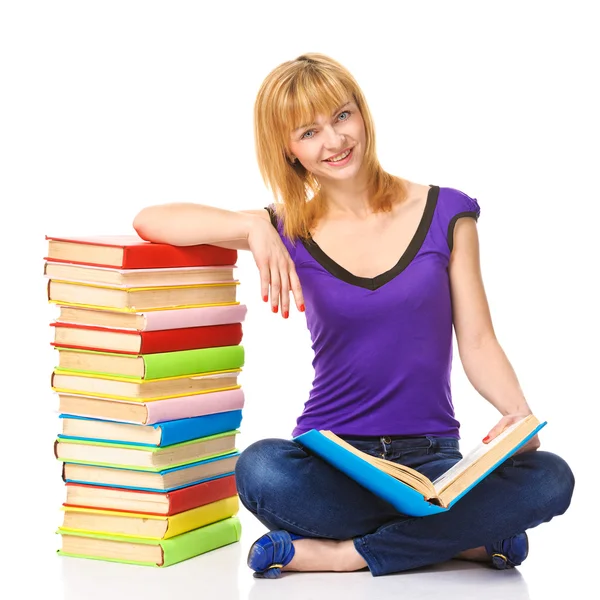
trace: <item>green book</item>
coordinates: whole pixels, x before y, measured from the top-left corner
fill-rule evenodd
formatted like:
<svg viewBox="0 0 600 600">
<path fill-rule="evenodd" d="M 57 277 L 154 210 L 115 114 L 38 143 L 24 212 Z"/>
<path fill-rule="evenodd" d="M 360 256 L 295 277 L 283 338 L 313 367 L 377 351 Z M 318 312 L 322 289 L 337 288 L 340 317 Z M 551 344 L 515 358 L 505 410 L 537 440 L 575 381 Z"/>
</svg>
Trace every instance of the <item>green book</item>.
<svg viewBox="0 0 600 600">
<path fill-rule="evenodd" d="M 59 348 L 59 369 L 79 373 L 95 374 L 147 380 L 153 380 L 194 375 L 212 372 L 226 371 L 241 368 L 244 364 L 244 348 L 240 345 L 235 345 L 140 355 L 133 355 L 69 348 Z"/>
<path fill-rule="evenodd" d="M 79 558 L 84 558 L 148 566 L 166 567 L 230 544 L 239 541 L 241 533 L 241 524 L 238 517 L 234 516 L 217 522 L 176 536 L 166 540 L 155 540 L 102 533 L 78 531 L 60 528 L 56 532 L 62 536 L 62 548 L 56 552 L 60 555 Z"/>
</svg>

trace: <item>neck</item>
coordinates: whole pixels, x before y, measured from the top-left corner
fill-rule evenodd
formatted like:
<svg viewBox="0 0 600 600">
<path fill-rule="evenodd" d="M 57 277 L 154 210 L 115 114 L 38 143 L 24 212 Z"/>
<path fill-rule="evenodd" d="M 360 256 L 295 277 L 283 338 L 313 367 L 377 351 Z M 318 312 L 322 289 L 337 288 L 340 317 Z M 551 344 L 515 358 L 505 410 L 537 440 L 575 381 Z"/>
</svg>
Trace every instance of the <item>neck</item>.
<svg viewBox="0 0 600 600">
<path fill-rule="evenodd" d="M 358 175 L 350 180 L 321 182 L 322 195 L 326 202 L 327 208 L 327 212 L 332 216 L 354 216 L 358 218 L 363 218 L 371 214 L 371 210 L 369 200 L 370 195 L 367 181 L 365 176 Z"/>
</svg>

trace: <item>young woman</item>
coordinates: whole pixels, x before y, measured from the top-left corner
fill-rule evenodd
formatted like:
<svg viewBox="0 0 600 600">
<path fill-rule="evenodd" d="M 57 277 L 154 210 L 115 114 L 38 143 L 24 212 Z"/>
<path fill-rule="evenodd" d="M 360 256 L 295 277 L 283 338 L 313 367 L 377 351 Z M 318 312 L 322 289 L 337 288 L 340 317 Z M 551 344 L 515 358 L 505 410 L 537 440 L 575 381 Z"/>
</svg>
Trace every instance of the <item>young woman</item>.
<svg viewBox="0 0 600 600">
<path fill-rule="evenodd" d="M 459 460 L 459 424 L 454 415 L 450 385 L 453 326 L 464 370 L 475 389 L 502 414 L 484 441 L 490 441 L 507 426 L 531 412 L 511 366 L 495 336 L 481 276 L 476 221 L 480 213 L 477 201 L 457 189 L 414 183 L 385 172 L 376 159 L 374 125 L 361 89 L 348 71 L 330 57 L 307 53 L 274 69 L 263 82 L 255 104 L 255 134 L 259 169 L 277 201 L 265 209 L 235 212 L 198 204 L 169 204 L 144 208 L 135 219 L 134 228 L 146 240 L 182 245 L 209 244 L 251 251 L 260 273 L 263 299 L 287 319 L 292 295 L 298 310 L 305 311 L 313 345 L 315 377 L 309 398 L 293 432 L 293 437 L 313 428 L 331 430 L 362 451 L 404 464 L 434 479 Z M 528 554 L 527 530 L 567 511 L 575 480 L 567 463 L 554 453 L 540 451 L 537 435 L 445 513 L 419 518 L 406 516 L 291 440 L 266 439 L 249 446 L 238 459 L 236 475 L 240 500 L 270 531 L 253 544 L 247 561 L 257 576 L 276 578 L 284 571 L 351 571 L 368 568 L 375 577 L 457 558 L 486 561 L 498 568 L 518 566 Z"/>
</svg>

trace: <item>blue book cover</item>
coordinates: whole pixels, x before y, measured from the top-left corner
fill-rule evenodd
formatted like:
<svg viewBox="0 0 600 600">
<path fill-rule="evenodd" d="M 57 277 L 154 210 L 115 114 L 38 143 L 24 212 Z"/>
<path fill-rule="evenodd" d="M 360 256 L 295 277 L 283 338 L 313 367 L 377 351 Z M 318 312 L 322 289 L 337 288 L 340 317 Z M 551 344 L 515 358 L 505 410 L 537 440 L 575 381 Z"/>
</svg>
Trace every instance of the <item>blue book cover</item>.
<svg viewBox="0 0 600 600">
<path fill-rule="evenodd" d="M 161 441 L 157 445 L 132 442 L 120 439 L 115 439 L 80 437 L 59 434 L 57 438 L 103 442 L 113 442 L 135 446 L 164 447 L 238 429 L 242 420 L 242 410 L 230 411 L 163 422 L 151 425 L 125 424 L 124 430 L 134 427 L 161 429 Z M 109 421 L 66 414 L 61 414 L 59 418 L 65 418 L 78 420 L 110 422 Z M 119 425 L 123 423 L 114 422 Z"/>
<path fill-rule="evenodd" d="M 311 430 L 292 439 L 307 448 L 327 462 L 353 479 L 371 492 L 387 501 L 402 514 L 421 517 L 440 513 L 448 510 L 462 497 L 511 455 L 528 442 L 547 423 L 542 421 L 517 444 L 511 447 L 484 473 L 474 481 L 463 491 L 449 502 L 447 506 L 441 506 L 434 501 L 430 501 L 419 492 L 407 484 L 386 473 L 327 437 L 317 430 Z"/>
</svg>

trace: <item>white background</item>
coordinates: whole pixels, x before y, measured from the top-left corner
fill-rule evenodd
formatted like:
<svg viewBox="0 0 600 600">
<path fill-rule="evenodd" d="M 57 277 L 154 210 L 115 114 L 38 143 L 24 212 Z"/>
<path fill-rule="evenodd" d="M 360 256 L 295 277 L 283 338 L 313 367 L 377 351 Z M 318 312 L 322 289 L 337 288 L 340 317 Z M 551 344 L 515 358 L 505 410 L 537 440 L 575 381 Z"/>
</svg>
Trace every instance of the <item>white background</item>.
<svg viewBox="0 0 600 600">
<path fill-rule="evenodd" d="M 489 597 L 511 580 L 513 598 L 542 598 L 552 591 L 567 591 L 574 575 L 586 576 L 598 528 L 590 482 L 596 463 L 593 451 L 597 434 L 599 334 L 597 276 L 599 94 L 597 90 L 599 44 L 592 2 L 338 2 L 266 2 L 46 1 L 6 0 L 0 6 L 0 193 L 2 240 L 3 389 L 2 566 L 24 590 L 43 591 L 46 598 L 95 596 L 162 597 L 228 584 L 221 597 L 268 597 L 274 588 L 253 581 L 243 562 L 257 526 L 244 512 L 242 544 L 162 571 L 55 557 L 64 489 L 51 447 L 59 425 L 49 377 L 57 357 L 49 345 L 54 308 L 46 302 L 43 268 L 47 234 L 131 233 L 133 216 L 147 204 L 190 200 L 234 210 L 263 207 L 271 201 L 255 165 L 252 123 L 253 100 L 264 77 L 278 64 L 311 50 L 329 54 L 344 64 L 360 82 L 375 119 L 379 157 L 386 170 L 417 182 L 457 188 L 478 199 L 482 209 L 479 224 L 483 275 L 497 335 L 511 362 L 535 413 L 550 422 L 541 435 L 542 446 L 569 460 L 578 482 L 569 513 L 530 532 L 532 555 L 512 579 L 490 579 L 467 592 Z M 266 436 L 288 437 L 310 389 L 312 353 L 304 316 L 293 309 L 287 322 L 261 301 L 258 278 L 251 255 L 239 253 L 240 300 L 248 306 L 243 342 L 247 357 L 241 381 L 247 396 L 239 448 Z M 453 378 L 455 406 L 462 425 L 463 451 L 480 439 L 499 417 L 470 385 L 456 356 Z M 308 586 L 345 585 L 347 599 L 409 588 L 407 576 L 375 579 L 366 574 L 293 576 L 278 590 L 313 597 Z M 418 579 L 421 594 L 437 581 L 449 585 L 440 571 Z M 446 593 L 466 594 L 461 576 Z M 479 571 L 471 572 L 471 584 L 478 584 Z"/>
</svg>

